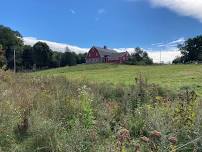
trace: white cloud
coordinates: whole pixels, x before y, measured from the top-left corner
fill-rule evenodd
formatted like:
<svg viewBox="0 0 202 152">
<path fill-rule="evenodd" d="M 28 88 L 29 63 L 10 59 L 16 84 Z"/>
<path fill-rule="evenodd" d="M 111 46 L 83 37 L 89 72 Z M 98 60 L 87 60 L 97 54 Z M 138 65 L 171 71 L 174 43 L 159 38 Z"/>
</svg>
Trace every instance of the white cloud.
<svg viewBox="0 0 202 152">
<path fill-rule="evenodd" d="M 181 37 L 183 38 L 180 38 L 176 40 L 172 41 L 167 44 L 171 45 L 175 45 L 180 44 L 185 42 L 185 38 Z"/>
<path fill-rule="evenodd" d="M 202 22 L 202 0 L 149 0 L 152 4 L 153 6 L 158 7 L 164 7 L 169 9 L 179 14 L 180 15 L 185 16 L 189 16 L 194 18 Z"/>
<path fill-rule="evenodd" d="M 160 48 L 176 48 L 178 44 L 181 44 L 185 42 L 185 38 L 181 37 L 183 38 L 180 38 L 176 40 L 166 43 L 161 43 L 163 42 L 157 43 L 152 44 L 152 46 Z"/>
<path fill-rule="evenodd" d="M 160 63 L 160 53 L 161 55 L 161 61 L 163 61 L 165 63 L 170 63 L 178 56 L 180 56 L 180 52 L 176 49 L 178 48 L 168 48 L 163 50 L 149 49 L 144 49 L 143 47 L 143 50 L 147 52 L 150 58 L 152 58 L 154 63 Z M 134 52 L 134 48 L 121 48 L 117 49 L 114 49 L 119 52 L 125 51 L 129 51 L 127 52 L 132 53 Z"/>
<path fill-rule="evenodd" d="M 163 42 L 157 43 L 152 44 L 152 48 L 141 48 L 148 53 L 149 57 L 151 57 L 152 58 L 154 63 L 160 63 L 160 55 L 161 57 L 161 61 L 165 63 L 171 63 L 176 57 L 181 56 L 181 54 L 177 47 L 178 44 L 181 44 L 185 42 L 185 37 L 184 39 L 183 37 L 176 40 L 170 42 L 164 43 Z M 117 49 L 114 50 L 117 50 L 118 52 L 125 51 L 129 51 L 127 52 L 132 53 L 134 52 L 134 48 L 121 48 Z"/>
<path fill-rule="evenodd" d="M 158 50 L 145 50 L 147 51 L 149 56 L 152 58 L 154 63 L 159 63 L 160 61 L 160 55 L 161 57 L 161 61 L 163 61 L 165 63 L 170 63 L 178 56 L 180 56 L 180 52 L 176 49 L 170 49 L 168 50 L 162 50 L 161 52 Z"/>
<path fill-rule="evenodd" d="M 102 15 L 106 13 L 107 12 L 106 9 L 102 8 L 101 8 L 97 10 L 97 16 L 95 17 L 95 21 L 98 22 L 100 20 L 101 16 Z"/>
<path fill-rule="evenodd" d="M 98 9 L 97 13 L 101 15 L 101 14 L 105 14 L 106 12 L 107 11 L 103 8 L 99 8 L 101 9 Z"/>
<path fill-rule="evenodd" d="M 96 16 L 95 21 L 99 21 L 100 19 L 101 18 L 97 17 Z"/>
<path fill-rule="evenodd" d="M 183 38 L 180 38 L 176 40 L 170 42 L 164 43 L 161 42 L 159 43 L 152 44 L 153 47 L 155 47 L 155 50 L 154 48 L 152 49 L 146 49 L 146 50 L 151 58 L 152 58 L 155 63 L 159 63 L 160 61 L 160 53 L 161 55 L 161 61 L 165 62 L 163 63 L 168 63 L 173 61 L 176 57 L 180 56 L 181 54 L 177 47 L 179 43 L 180 44 L 181 44 L 185 42 L 185 38 L 181 37 Z"/>
<path fill-rule="evenodd" d="M 76 15 L 76 11 L 73 9 L 69 9 L 70 13 L 74 15 L 75 13 Z"/>
<path fill-rule="evenodd" d="M 67 44 L 54 42 L 45 40 L 40 40 L 36 38 L 32 37 L 23 37 L 23 40 L 25 45 L 29 45 L 33 46 L 36 43 L 40 41 L 40 42 L 44 42 L 48 44 L 47 45 L 54 51 L 62 52 L 66 52 L 65 51 L 67 47 L 73 52 L 78 53 L 84 53 L 88 51 L 90 49 L 86 48 L 82 48 L 75 46 Z"/>
</svg>

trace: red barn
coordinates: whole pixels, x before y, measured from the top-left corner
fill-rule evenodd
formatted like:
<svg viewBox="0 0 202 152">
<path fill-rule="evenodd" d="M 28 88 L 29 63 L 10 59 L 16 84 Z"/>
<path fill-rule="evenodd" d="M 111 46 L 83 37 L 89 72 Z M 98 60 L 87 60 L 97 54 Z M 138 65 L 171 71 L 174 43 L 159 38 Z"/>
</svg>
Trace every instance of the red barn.
<svg viewBox="0 0 202 152">
<path fill-rule="evenodd" d="M 127 51 L 125 52 L 118 53 L 117 51 L 110 49 L 109 49 L 106 47 L 103 48 L 99 47 L 92 47 L 89 51 L 86 57 L 86 63 L 90 64 L 97 63 L 123 63 L 123 62 L 128 60 L 129 55 Z"/>
</svg>

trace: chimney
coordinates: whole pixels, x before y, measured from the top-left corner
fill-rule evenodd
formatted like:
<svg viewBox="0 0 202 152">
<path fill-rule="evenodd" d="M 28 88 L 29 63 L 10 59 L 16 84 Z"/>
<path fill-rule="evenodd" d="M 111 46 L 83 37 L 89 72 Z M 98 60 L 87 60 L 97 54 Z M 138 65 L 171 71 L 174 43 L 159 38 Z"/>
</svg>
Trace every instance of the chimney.
<svg viewBox="0 0 202 152">
<path fill-rule="evenodd" d="M 107 49 L 107 47 L 108 46 L 104 45 L 104 49 Z"/>
</svg>

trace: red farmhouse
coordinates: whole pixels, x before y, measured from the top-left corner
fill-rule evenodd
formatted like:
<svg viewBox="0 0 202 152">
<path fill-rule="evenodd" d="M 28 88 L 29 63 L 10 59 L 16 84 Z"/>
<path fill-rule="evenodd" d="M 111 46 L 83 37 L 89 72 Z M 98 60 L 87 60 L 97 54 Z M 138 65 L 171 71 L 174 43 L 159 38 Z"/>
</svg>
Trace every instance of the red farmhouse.
<svg viewBox="0 0 202 152">
<path fill-rule="evenodd" d="M 104 48 L 96 47 L 92 47 L 89 51 L 86 58 L 86 63 L 90 64 L 97 63 L 123 63 L 123 62 L 128 60 L 128 57 L 129 55 L 127 51 L 125 52 L 123 52 L 119 53 L 114 50 L 110 49 L 109 49 L 105 46 Z"/>
</svg>

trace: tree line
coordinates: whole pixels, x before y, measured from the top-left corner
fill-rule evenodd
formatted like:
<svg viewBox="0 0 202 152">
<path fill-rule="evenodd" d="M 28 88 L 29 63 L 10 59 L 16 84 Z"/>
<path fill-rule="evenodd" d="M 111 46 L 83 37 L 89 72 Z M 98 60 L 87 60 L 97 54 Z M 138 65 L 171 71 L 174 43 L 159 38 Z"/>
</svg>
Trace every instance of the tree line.
<svg viewBox="0 0 202 152">
<path fill-rule="evenodd" d="M 15 52 L 15 58 L 17 70 L 23 70 L 40 69 L 53 68 L 67 66 L 73 66 L 73 65 L 85 63 L 85 58 L 86 54 L 77 54 L 73 52 L 70 51 L 67 47 L 64 53 L 51 50 L 47 44 L 43 42 L 38 42 L 32 46 L 26 45 L 25 46 L 22 39 L 22 35 L 17 31 L 12 30 L 11 28 L 0 25 L 0 67 L 2 67 L 5 69 L 13 69 L 14 67 L 14 50 Z"/>
<path fill-rule="evenodd" d="M 202 63 L 202 35 L 200 35 L 193 38 L 190 38 L 187 40 L 182 44 L 178 45 L 179 51 L 181 52 L 181 56 L 178 57 L 174 60 L 173 61 L 174 64 L 183 63 L 181 64 L 194 63 Z"/>
<path fill-rule="evenodd" d="M 128 61 L 125 62 L 125 64 L 134 65 L 149 65 L 153 64 L 153 60 L 149 57 L 147 52 L 142 49 L 138 47 L 136 47 L 131 55 L 129 55 L 129 57 Z"/>
<path fill-rule="evenodd" d="M 25 46 L 22 39 L 22 35 L 17 31 L 12 30 L 11 28 L 0 25 L 0 68 L 2 67 L 5 69 L 13 69 L 14 67 L 14 50 L 15 52 L 15 61 L 17 69 L 18 70 L 34 70 L 41 69 L 54 68 L 66 66 L 71 66 L 85 63 L 85 61 L 86 53 L 82 54 L 77 54 L 73 52 L 67 47 L 64 53 L 51 50 L 47 44 L 43 42 L 38 42 L 32 46 L 26 45 Z M 150 59 L 147 52 L 146 52 L 142 49 L 138 47 L 136 48 L 135 48 L 133 53 L 129 55 L 129 60 L 125 62 L 125 64 L 136 65 L 154 64 L 153 63 L 153 62 L 151 58 Z"/>
</svg>

